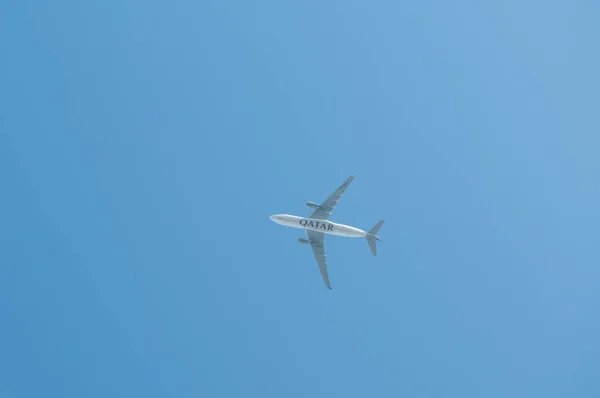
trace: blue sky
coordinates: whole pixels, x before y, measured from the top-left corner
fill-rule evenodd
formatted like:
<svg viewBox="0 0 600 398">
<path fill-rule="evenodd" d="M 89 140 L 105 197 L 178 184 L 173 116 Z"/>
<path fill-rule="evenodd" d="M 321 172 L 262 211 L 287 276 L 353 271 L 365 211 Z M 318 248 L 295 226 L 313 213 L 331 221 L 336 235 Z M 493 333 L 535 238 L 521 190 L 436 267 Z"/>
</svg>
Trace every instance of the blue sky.
<svg viewBox="0 0 600 398">
<path fill-rule="evenodd" d="M 0 7 L 0 337 L 0 397 L 309 397 L 600 397 L 599 191 L 600 8 L 592 1 L 423 2 L 359 1 L 287 2 L 109 0 L 96 4 L 72 1 L 7 2 Z M 373 259 L 365 242 L 334 237 L 327 240 L 333 291 L 325 289 L 310 250 L 296 241 L 302 234 L 269 221 L 273 213 L 309 214 L 305 201 L 321 201 L 349 175 L 357 175 L 331 220 L 365 229 L 385 218 L 379 256 Z"/>
</svg>

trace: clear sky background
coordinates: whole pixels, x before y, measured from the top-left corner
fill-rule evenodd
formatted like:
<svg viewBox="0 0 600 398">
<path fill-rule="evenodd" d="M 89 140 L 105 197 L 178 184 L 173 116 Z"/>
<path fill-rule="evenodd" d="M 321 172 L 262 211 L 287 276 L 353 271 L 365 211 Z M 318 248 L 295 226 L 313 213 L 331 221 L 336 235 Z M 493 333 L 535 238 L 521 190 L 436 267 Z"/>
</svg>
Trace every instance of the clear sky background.
<svg viewBox="0 0 600 398">
<path fill-rule="evenodd" d="M 0 398 L 79 397 L 600 397 L 600 186 L 600 9 L 595 1 L 424 1 L 170 1 L 112 0 L 93 2 L 4 1 L 0 10 Z M 331 237 L 326 240 L 333 291 L 325 288 L 310 249 L 296 241 L 303 233 L 274 224 L 267 216 L 275 213 L 310 214 L 305 201 L 323 201 L 348 175 L 357 175 L 331 219 L 365 229 L 384 218 L 378 257 L 373 259 L 365 241 Z"/>
</svg>

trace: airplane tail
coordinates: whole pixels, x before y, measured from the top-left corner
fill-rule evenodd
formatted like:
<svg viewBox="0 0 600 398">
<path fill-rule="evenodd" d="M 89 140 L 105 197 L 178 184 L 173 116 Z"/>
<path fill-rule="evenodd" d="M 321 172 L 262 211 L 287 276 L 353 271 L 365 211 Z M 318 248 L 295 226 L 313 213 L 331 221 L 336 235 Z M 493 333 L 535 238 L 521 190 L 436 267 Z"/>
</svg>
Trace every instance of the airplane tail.
<svg viewBox="0 0 600 398">
<path fill-rule="evenodd" d="M 384 220 L 380 220 L 379 222 L 368 231 L 366 238 L 371 251 L 374 256 L 377 256 L 377 250 L 376 241 L 382 241 L 379 236 L 376 235 L 379 231 L 381 227 L 384 222 Z"/>
</svg>

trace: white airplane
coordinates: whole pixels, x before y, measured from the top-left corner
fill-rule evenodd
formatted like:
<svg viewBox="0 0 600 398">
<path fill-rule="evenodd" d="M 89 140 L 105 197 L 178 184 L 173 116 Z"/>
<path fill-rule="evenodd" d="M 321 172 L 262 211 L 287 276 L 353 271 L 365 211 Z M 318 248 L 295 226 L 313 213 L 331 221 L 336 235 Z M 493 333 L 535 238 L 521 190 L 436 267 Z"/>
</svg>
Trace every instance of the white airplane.
<svg viewBox="0 0 600 398">
<path fill-rule="evenodd" d="M 367 232 L 357 228 L 346 225 L 334 223 L 328 220 L 344 192 L 355 177 L 351 176 L 338 188 L 320 205 L 313 202 L 306 202 L 307 207 L 315 209 L 313 213 L 307 218 L 284 214 L 277 214 L 270 216 L 271 220 L 279 224 L 290 227 L 304 229 L 308 239 L 298 238 L 299 242 L 311 245 L 321 273 L 325 285 L 331 290 L 327 267 L 327 258 L 324 247 L 324 235 L 326 234 L 356 238 L 366 238 L 373 255 L 377 255 L 376 241 L 381 241 L 380 237 L 376 236 L 384 221 L 380 221 Z"/>
</svg>

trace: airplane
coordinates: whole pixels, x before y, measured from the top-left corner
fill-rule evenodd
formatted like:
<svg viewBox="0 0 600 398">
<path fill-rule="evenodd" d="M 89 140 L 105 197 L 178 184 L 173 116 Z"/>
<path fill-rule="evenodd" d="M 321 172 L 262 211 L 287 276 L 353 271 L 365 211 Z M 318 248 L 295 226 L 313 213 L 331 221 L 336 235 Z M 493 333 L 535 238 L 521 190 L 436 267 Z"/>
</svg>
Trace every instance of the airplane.
<svg viewBox="0 0 600 398">
<path fill-rule="evenodd" d="M 368 244 L 373 255 L 377 257 L 377 252 L 376 241 L 382 241 L 377 234 L 382 225 L 385 220 L 380 221 L 368 231 L 364 231 L 360 229 L 350 226 L 336 223 L 328 221 L 335 207 L 352 181 L 354 180 L 355 176 L 350 176 L 320 205 L 313 202 L 306 202 L 306 206 L 315 210 L 308 218 L 285 214 L 275 214 L 269 217 L 273 222 L 289 227 L 304 229 L 308 239 L 298 238 L 299 243 L 310 244 L 320 270 L 321 275 L 326 286 L 331 290 L 331 286 L 328 274 L 327 265 L 327 258 L 324 246 L 324 238 L 325 234 L 356 238 L 366 238 Z"/>
</svg>

